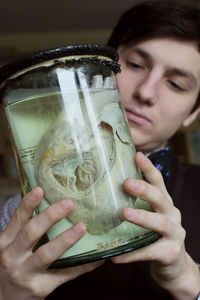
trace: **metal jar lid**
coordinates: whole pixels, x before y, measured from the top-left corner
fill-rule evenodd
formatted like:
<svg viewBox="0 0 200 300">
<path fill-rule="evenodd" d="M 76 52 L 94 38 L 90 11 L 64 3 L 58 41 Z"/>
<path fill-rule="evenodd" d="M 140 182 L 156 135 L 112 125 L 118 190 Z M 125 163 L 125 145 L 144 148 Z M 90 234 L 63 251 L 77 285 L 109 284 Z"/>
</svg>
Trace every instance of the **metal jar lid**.
<svg viewBox="0 0 200 300">
<path fill-rule="evenodd" d="M 0 68 L 0 87 L 4 81 L 13 75 L 27 68 L 46 61 L 57 59 L 63 57 L 81 55 L 89 55 L 102 56 L 110 58 L 114 62 L 112 67 L 114 71 L 119 72 L 119 66 L 117 63 L 119 57 L 116 50 L 110 46 L 97 44 L 79 44 L 81 45 L 76 45 L 64 46 L 52 49 L 45 50 L 28 55 L 19 58 L 5 65 Z"/>
</svg>

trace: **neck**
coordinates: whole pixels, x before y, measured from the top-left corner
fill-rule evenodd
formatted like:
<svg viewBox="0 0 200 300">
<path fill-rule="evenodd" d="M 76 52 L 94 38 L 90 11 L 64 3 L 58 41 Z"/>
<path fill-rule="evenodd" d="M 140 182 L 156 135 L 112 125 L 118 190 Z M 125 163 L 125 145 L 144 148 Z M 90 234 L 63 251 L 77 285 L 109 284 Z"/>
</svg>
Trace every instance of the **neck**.
<svg viewBox="0 0 200 300">
<path fill-rule="evenodd" d="M 158 151 L 166 147 L 167 147 L 167 143 L 168 142 L 164 143 L 161 145 L 155 148 L 154 146 L 154 148 L 150 147 L 146 149 L 142 148 L 144 147 L 139 147 L 135 146 L 137 152 L 139 152 L 139 151 L 143 153 L 144 155 L 148 155 L 150 153 Z"/>
<path fill-rule="evenodd" d="M 158 148 L 145 151 L 141 150 L 136 148 L 137 153 L 138 152 L 141 152 L 145 155 L 147 156 L 151 153 L 158 151 L 164 148 L 165 147 L 160 147 Z"/>
</svg>

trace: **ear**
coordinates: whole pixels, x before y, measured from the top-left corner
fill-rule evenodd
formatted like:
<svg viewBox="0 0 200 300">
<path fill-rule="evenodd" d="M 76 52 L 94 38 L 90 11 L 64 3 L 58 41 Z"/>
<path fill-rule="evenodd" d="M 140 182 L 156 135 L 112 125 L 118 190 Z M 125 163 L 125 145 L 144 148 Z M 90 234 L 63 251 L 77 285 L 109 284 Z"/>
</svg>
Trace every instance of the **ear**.
<svg viewBox="0 0 200 300">
<path fill-rule="evenodd" d="M 193 123 L 199 114 L 200 112 L 200 106 L 198 107 L 191 113 L 189 115 L 185 120 L 183 123 L 183 126 L 186 127 L 187 127 Z"/>
</svg>

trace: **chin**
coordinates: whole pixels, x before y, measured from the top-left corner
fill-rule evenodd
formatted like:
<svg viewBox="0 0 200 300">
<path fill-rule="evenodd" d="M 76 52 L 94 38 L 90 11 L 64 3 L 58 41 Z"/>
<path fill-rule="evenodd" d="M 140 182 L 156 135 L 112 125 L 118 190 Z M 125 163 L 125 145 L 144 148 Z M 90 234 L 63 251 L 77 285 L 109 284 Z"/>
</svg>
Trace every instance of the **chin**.
<svg viewBox="0 0 200 300">
<path fill-rule="evenodd" d="M 153 151 L 160 147 L 161 146 L 156 144 L 158 143 L 154 142 L 153 144 L 152 140 L 149 135 L 148 136 L 143 136 L 141 132 L 137 132 L 136 130 L 132 129 L 131 130 L 131 134 L 133 142 L 137 152 L 140 151 L 145 154 Z"/>
<path fill-rule="evenodd" d="M 139 151 L 142 152 L 144 154 L 146 154 L 155 150 L 160 147 L 158 145 L 154 145 L 149 142 L 144 142 L 142 143 L 134 143 L 136 150 L 138 153 Z"/>
<path fill-rule="evenodd" d="M 136 134 L 132 132 L 131 133 L 132 139 L 135 147 L 136 149 L 136 151 L 140 151 L 142 152 L 146 151 L 146 147 L 147 149 L 146 145 L 149 143 L 144 139 L 141 139 L 141 135 L 140 134 Z"/>
</svg>

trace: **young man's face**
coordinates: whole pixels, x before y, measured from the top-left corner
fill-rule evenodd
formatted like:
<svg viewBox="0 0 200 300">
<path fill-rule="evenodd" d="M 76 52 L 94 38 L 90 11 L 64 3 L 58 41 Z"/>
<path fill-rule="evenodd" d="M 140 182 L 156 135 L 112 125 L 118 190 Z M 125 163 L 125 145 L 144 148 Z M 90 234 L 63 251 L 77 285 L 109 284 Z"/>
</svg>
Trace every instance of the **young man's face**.
<svg viewBox="0 0 200 300">
<path fill-rule="evenodd" d="M 196 101 L 200 88 L 200 54 L 195 44 L 188 42 L 180 41 L 173 39 L 161 38 L 144 41 L 133 46 L 120 46 L 118 50 L 120 58 L 119 62 L 123 71 L 117 75 L 118 85 L 128 120 L 133 140 L 137 149 L 146 152 L 165 146 L 167 141 L 178 129 L 182 125 L 189 125 L 196 116 L 198 112 L 190 113 Z"/>
</svg>

